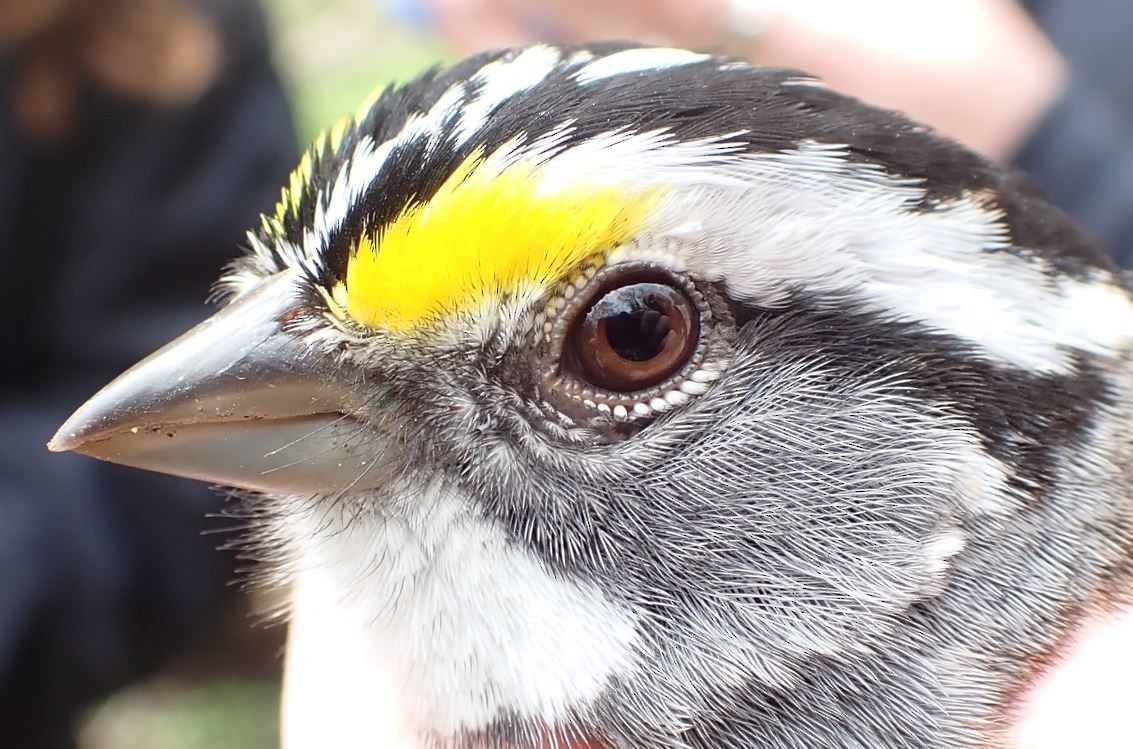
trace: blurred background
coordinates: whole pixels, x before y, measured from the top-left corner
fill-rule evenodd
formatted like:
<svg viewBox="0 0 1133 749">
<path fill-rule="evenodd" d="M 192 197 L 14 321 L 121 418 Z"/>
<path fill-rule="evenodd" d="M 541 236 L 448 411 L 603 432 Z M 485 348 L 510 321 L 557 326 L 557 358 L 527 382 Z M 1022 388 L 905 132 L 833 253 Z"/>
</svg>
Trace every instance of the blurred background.
<svg viewBox="0 0 1133 749">
<path fill-rule="evenodd" d="M 407 79 L 426 66 L 459 55 L 421 23 L 419 10 L 364 0 L 0 0 L 0 296 L 32 313 L 8 334 L 0 379 L 0 748 L 26 749 L 256 749 L 278 746 L 278 701 L 285 628 L 264 621 L 274 602 L 245 592 L 236 554 L 215 549 L 231 542 L 240 520 L 212 517 L 229 509 L 220 493 L 202 485 L 115 468 L 72 456 L 47 455 L 42 445 L 70 410 L 126 366 L 206 315 L 208 288 L 262 210 L 269 212 L 301 148 L 383 82 Z"/>
<path fill-rule="evenodd" d="M 293 105 L 300 142 L 305 145 L 322 129 L 350 112 L 377 86 L 393 81 L 404 82 L 428 66 L 457 59 L 462 55 L 431 27 L 425 15 L 425 6 L 409 0 L 263 0 L 274 45 L 274 56 Z"/>
<path fill-rule="evenodd" d="M 1053 202 L 1076 217 L 1127 268 L 1133 265 L 1133 68 L 1126 40 L 1133 31 L 1133 3 L 1126 0 L 461 0 L 0 0 L 0 297 L 21 317 L 7 326 L 0 378 L 0 747 L 48 749 L 259 749 L 278 745 L 277 710 L 285 628 L 265 616 L 279 601 L 232 583 L 248 563 L 229 550 L 242 524 L 217 492 L 190 482 L 119 468 L 71 455 L 48 455 L 42 446 L 69 411 L 110 378 L 204 316 L 207 289 L 261 211 L 269 211 L 301 147 L 382 85 L 478 49 L 522 43 L 625 38 L 711 50 L 820 74 L 832 87 L 911 114 L 1002 163 L 1028 172 Z"/>
</svg>

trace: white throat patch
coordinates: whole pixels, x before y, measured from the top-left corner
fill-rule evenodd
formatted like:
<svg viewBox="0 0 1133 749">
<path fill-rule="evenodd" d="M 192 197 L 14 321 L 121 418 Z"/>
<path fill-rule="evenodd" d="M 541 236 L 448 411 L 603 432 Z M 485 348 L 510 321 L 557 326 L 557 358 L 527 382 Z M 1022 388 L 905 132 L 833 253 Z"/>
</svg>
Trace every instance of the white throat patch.
<svg viewBox="0 0 1133 749">
<path fill-rule="evenodd" d="M 508 540 L 500 528 L 473 513 L 462 497 L 436 483 L 414 495 L 393 497 L 388 515 L 350 517 L 350 509 L 315 510 L 298 522 L 289 547 L 296 551 L 285 726 L 351 721 L 352 725 L 335 729 L 367 746 L 377 746 L 394 731 L 405 731 L 422 741 L 486 727 L 496 719 L 519 716 L 561 725 L 572 709 L 583 709 L 597 698 L 612 675 L 633 671 L 639 655 L 633 614 L 610 603 L 596 588 L 557 577 L 529 552 Z M 343 715 L 327 716 L 337 705 L 361 707 Z M 295 728 L 288 747 L 305 746 Z"/>
</svg>

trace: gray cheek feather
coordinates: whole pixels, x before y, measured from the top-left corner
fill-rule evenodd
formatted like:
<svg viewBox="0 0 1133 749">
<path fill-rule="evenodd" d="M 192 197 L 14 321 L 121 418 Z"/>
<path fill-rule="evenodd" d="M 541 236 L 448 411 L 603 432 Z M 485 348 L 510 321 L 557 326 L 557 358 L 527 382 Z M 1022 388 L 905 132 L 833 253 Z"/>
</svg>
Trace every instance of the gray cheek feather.
<svg viewBox="0 0 1133 749">
<path fill-rule="evenodd" d="M 869 380 L 831 384 L 820 362 L 770 363 L 751 351 L 733 370 L 740 373 L 720 397 L 705 400 L 631 448 L 602 459 L 577 459 L 515 471 L 504 490 L 518 501 L 536 503 L 531 512 L 561 517 L 560 534 L 586 534 L 575 543 L 565 542 L 566 566 L 599 578 L 609 593 L 640 612 L 657 671 L 642 675 L 633 688 L 610 695 L 611 706 L 634 695 L 618 714 L 638 713 L 671 730 L 701 711 L 720 690 L 751 686 L 786 688 L 798 683 L 812 656 L 858 659 L 895 637 L 899 614 L 940 589 L 946 564 L 937 551 L 941 537 L 962 539 L 957 487 L 964 478 L 954 474 L 973 462 L 973 440 L 960 425 L 934 418 L 899 395 L 899 384 Z M 564 497 L 586 504 L 574 510 L 562 506 Z"/>
<path fill-rule="evenodd" d="M 1055 646 L 1067 627 L 1066 607 L 1096 598 L 1107 574 L 1102 561 L 1123 558 L 1112 529 L 1133 527 L 1126 495 L 1129 434 L 1102 420 L 1078 437 L 1078 451 L 1060 457 L 1054 488 L 1041 503 L 1013 480 L 1012 468 L 989 455 L 973 428 L 943 401 L 935 401 L 899 371 L 882 362 L 847 372 L 815 352 L 769 352 L 759 330 L 745 329 L 728 374 L 708 395 L 626 441 L 599 447 L 549 443 L 534 430 L 503 439 L 488 426 L 456 449 L 476 456 L 461 467 L 460 480 L 485 510 L 562 574 L 596 582 L 609 598 L 636 612 L 646 669 L 619 676 L 587 717 L 629 746 L 718 747 L 981 747 L 1004 709 L 1007 692 L 1025 678 L 1025 665 Z M 524 423 L 509 410 L 486 416 L 483 424 Z"/>
</svg>

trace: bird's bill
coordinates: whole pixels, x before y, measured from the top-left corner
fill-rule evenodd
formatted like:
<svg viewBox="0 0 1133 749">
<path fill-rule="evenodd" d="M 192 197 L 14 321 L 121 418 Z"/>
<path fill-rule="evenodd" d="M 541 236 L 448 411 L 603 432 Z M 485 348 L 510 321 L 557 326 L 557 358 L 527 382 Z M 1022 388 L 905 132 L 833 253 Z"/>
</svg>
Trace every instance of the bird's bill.
<svg viewBox="0 0 1133 749">
<path fill-rule="evenodd" d="M 280 493 L 321 493 L 373 486 L 366 447 L 376 439 L 370 428 L 349 416 L 353 377 L 310 350 L 285 329 L 285 322 L 299 303 L 294 271 L 285 271 L 268 279 L 190 331 L 126 371 L 86 402 L 65 422 L 47 446 L 54 451 L 72 451 L 120 464 L 252 490 Z"/>
</svg>

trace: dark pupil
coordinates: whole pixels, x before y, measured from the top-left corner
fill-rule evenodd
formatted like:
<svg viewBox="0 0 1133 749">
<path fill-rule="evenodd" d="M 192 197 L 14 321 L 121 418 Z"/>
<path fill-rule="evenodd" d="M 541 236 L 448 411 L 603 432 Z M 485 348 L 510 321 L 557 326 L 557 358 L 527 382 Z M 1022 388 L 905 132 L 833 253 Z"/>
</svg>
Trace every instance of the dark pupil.
<svg viewBox="0 0 1133 749">
<path fill-rule="evenodd" d="M 610 347 L 622 358 L 637 362 L 650 360 L 655 357 L 664 349 L 665 341 L 671 328 L 668 316 L 663 313 L 655 296 L 648 294 L 641 301 L 645 307 L 634 311 L 622 312 L 606 319 L 605 331 Z"/>
<path fill-rule="evenodd" d="M 664 348 L 665 340 L 672 326 L 667 315 L 668 306 L 664 301 L 671 292 L 667 287 L 653 283 L 639 283 L 615 289 L 609 292 L 593 305 L 586 315 L 586 325 L 596 330 L 601 322 L 608 346 L 621 358 L 636 362 L 647 361 L 657 356 Z"/>
</svg>

